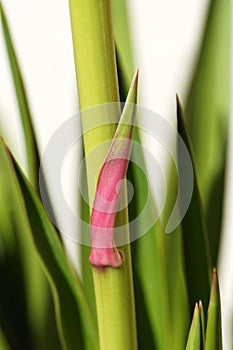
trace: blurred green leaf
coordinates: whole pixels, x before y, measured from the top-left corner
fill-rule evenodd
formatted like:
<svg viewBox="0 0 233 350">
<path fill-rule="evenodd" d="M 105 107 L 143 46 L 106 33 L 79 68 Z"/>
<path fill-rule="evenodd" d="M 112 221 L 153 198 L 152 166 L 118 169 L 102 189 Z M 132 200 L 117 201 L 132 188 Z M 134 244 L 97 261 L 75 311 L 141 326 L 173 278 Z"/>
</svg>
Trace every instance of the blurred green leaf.
<svg viewBox="0 0 233 350">
<path fill-rule="evenodd" d="M 27 160 L 28 164 L 29 178 L 31 182 L 36 190 L 38 194 L 40 194 L 39 187 L 39 173 L 40 161 L 38 148 L 35 131 L 33 127 L 33 123 L 31 114 L 22 76 L 15 51 L 9 28 L 6 16 L 5 15 L 3 7 L 0 2 L 0 8 L 2 23 L 3 32 L 11 71 L 13 80 L 22 124 L 23 128 L 25 145 L 26 145 Z M 45 189 L 44 194 L 46 196 L 47 204 L 50 208 L 50 212 L 53 213 L 52 205 L 51 205 L 46 183 L 43 171 L 41 171 L 41 175 L 40 180 L 43 187 Z M 55 221 L 55 215 L 54 218 Z"/>
<path fill-rule="evenodd" d="M 220 294 L 217 273 L 215 268 L 213 272 L 212 284 L 210 300 L 208 309 L 207 324 L 206 331 L 206 335 L 205 350 L 222 350 L 222 341 L 221 318 L 221 309 Z"/>
<path fill-rule="evenodd" d="M 12 166 L 12 171 L 14 170 L 23 195 L 26 209 L 30 224 L 34 242 L 44 265 L 50 282 L 52 286 L 54 294 L 57 316 L 58 327 L 63 340 L 63 345 L 68 349 L 73 349 L 74 344 L 84 349 L 92 349 L 97 347 L 97 338 L 92 324 L 92 320 L 79 282 L 77 278 L 71 270 L 57 236 L 55 231 L 46 214 L 37 196 L 15 160 L 8 152 Z"/>
<path fill-rule="evenodd" d="M 186 350 L 199 350 L 203 349 L 202 346 L 201 327 L 200 313 L 199 308 L 197 303 L 196 302 L 195 306 L 192 323 L 191 325 L 187 343 L 186 348 Z"/>
<path fill-rule="evenodd" d="M 45 318 L 47 318 L 49 309 L 47 297 L 47 284 L 31 240 L 30 231 L 27 217 L 21 206 L 20 193 L 16 189 L 13 175 L 1 142 L 0 149 L 0 252 L 1 285 L 0 292 L 0 322 L 11 346 L 16 349 L 21 348 L 29 348 L 34 349 L 43 345 L 44 330 L 46 326 Z M 51 334 L 51 340 L 54 334 Z M 32 341 L 35 346 L 33 348 Z M 40 298 L 40 303 L 37 302 Z"/>
<path fill-rule="evenodd" d="M 147 347 L 162 349 L 166 345 L 169 349 L 171 337 L 171 327 L 169 309 L 169 300 L 168 287 L 166 281 L 166 265 L 164 253 L 164 235 L 161 229 L 161 225 L 158 221 L 144 236 L 131 245 L 134 282 L 135 286 L 135 298 L 137 321 L 137 327 L 139 347 L 142 348 L 146 341 Z M 137 217 L 143 208 L 147 199 L 149 189 L 147 180 L 141 169 L 130 161 L 127 176 L 128 180 L 134 184 L 134 197 L 129 206 L 129 215 L 130 221 Z M 124 99 L 128 89 L 126 76 L 124 74 L 124 69 L 118 59 L 118 72 L 120 84 L 121 101 Z M 142 165 L 144 160 L 143 150 L 137 149 L 137 155 L 132 147 L 132 158 L 139 159 Z M 135 127 L 133 133 L 133 140 L 140 143 L 139 130 Z M 151 203 L 151 212 L 156 210 L 155 203 Z M 141 233 L 140 222 L 136 230 Z M 147 211 L 148 221 L 151 214 Z"/>
<path fill-rule="evenodd" d="M 153 341 L 158 349 L 169 348 L 171 337 L 171 327 L 169 309 L 169 298 L 168 287 L 166 279 L 166 264 L 164 252 L 164 234 L 161 229 L 161 225 L 159 221 L 142 237 L 136 241 L 131 245 L 132 249 L 132 253 L 133 273 L 135 277 L 136 287 L 136 306 L 139 337 L 142 346 L 145 339 L 149 340 L 147 336 L 148 330 L 146 325 L 144 319 L 140 317 L 141 309 L 141 301 L 144 300 L 144 305 L 153 335 Z M 128 172 L 127 177 L 134 185 L 134 197 L 129 206 L 129 213 L 130 221 L 137 217 L 143 208 L 147 199 L 147 195 L 150 190 L 147 180 L 141 169 L 131 162 Z M 139 159 L 139 156 L 143 161 L 143 152 L 137 149 L 137 154 L 134 156 L 134 147 L 132 150 L 132 158 Z M 140 233 L 142 229 L 139 221 L 135 234 Z M 151 203 L 151 211 L 157 211 L 154 203 Z M 139 140 L 137 132 L 134 131 L 134 135 L 133 139 Z M 151 214 L 147 211 L 148 217 L 143 219 L 148 221 Z"/>
<path fill-rule="evenodd" d="M 200 192 L 204 202 L 204 206 L 207 216 L 207 222 L 209 230 L 209 238 L 213 263 L 216 264 L 217 259 L 221 226 L 225 168 L 230 98 L 230 33 L 231 29 L 230 22 L 231 13 L 230 0 L 211 0 L 209 9 L 199 56 L 193 76 L 193 79 L 188 96 L 185 114 L 187 120 L 190 133 L 190 137 L 193 147 L 198 180 L 200 187 Z"/>
<path fill-rule="evenodd" d="M 130 81 L 135 69 L 133 62 L 132 46 L 131 37 L 131 31 L 129 18 L 128 7 L 128 2 L 125 0 L 112 0 L 112 12 L 114 32 L 114 36 L 117 50 L 119 59 L 122 60 L 122 64 L 125 68 L 125 73 L 128 81 Z M 125 101 L 127 95 L 128 89 L 126 92 L 125 98 L 120 101 Z"/>
<path fill-rule="evenodd" d="M 169 349 L 169 345 L 168 332 L 172 340 L 172 348 L 178 350 L 184 348 L 188 330 L 187 322 L 189 318 L 188 313 L 187 295 L 183 271 L 182 256 L 181 234 L 179 230 L 171 235 L 165 235 L 161 229 L 159 222 L 139 240 L 131 244 L 135 292 L 135 296 L 137 319 L 139 348 L 147 347 L 148 348 L 164 349 L 164 341 Z M 116 42 L 116 50 L 119 86 L 120 92 L 120 100 L 125 101 L 130 83 L 130 79 L 133 66 L 131 57 L 128 57 L 129 48 L 131 47 L 127 16 L 127 11 L 125 1 L 121 0 L 119 7 L 117 0 L 113 5 L 114 9 L 113 14 L 114 30 L 114 34 Z M 138 167 L 134 164 L 130 162 L 127 177 L 134 185 L 134 197 L 129 206 L 129 213 L 130 221 L 138 215 L 144 206 L 147 194 L 150 189 L 144 175 Z M 133 139 L 140 143 L 139 129 L 134 128 L 134 132 Z M 117 18 L 126 18 L 127 24 L 122 25 L 122 20 L 120 29 Z M 151 203 L 151 212 L 156 211 L 155 203 Z M 142 150 L 136 157 L 144 158 Z M 127 46 L 127 51 L 121 48 Z M 180 305 L 182 305 L 182 314 L 180 311 Z M 155 303 L 156 298 L 161 301 Z M 165 328 L 166 330 L 166 335 L 163 334 Z"/>
<path fill-rule="evenodd" d="M 73 349 L 74 345 L 83 349 L 97 349 L 98 345 L 96 333 L 93 325 L 91 316 L 81 286 L 77 277 L 71 269 L 68 263 L 61 245 L 58 239 L 54 228 L 47 216 L 39 199 L 26 178 L 15 160 L 8 149 L 7 153 L 12 166 L 12 171 L 14 171 L 24 198 L 24 203 L 30 223 L 33 239 L 46 271 L 54 293 L 54 295 L 58 326 L 64 348 Z"/>
<path fill-rule="evenodd" d="M 182 225 L 180 224 L 175 230 L 168 234 L 165 234 L 165 245 L 167 265 L 167 281 L 169 288 L 169 293 L 171 309 L 171 316 L 173 332 L 173 347 L 178 350 L 185 348 L 187 338 L 189 330 L 189 324 L 191 317 L 192 308 L 190 308 L 189 303 L 187 285 L 184 262 L 184 251 L 182 233 Z M 164 232 L 176 201 L 177 193 L 179 182 L 176 166 L 173 159 L 169 159 L 168 162 L 167 187 L 167 191 L 166 200 L 161 218 Z M 170 145 L 174 148 L 174 153 L 177 160 L 176 145 L 177 140 L 174 140 L 174 145 Z M 182 313 L 181 310 L 181 304 L 182 306 Z"/>
<path fill-rule="evenodd" d="M 5 222 L 1 221 L 0 238 L 0 243 L 1 247 L 0 252 L 0 274 L 1 278 L 0 299 L 0 325 L 11 347 L 17 350 L 23 348 L 27 349 L 32 348 L 32 330 L 29 323 L 28 314 L 28 308 L 25 287 L 25 279 L 21 251 L 18 247 L 19 241 L 18 243 L 19 238 L 15 229 L 13 212 L 11 213 L 11 217 L 5 218 Z M 0 193 L 2 196 L 2 191 L 0 188 Z M 5 214 L 2 210 L 1 214 Z"/>
<path fill-rule="evenodd" d="M 177 98 L 177 108 L 178 130 L 179 133 L 187 147 L 192 162 L 194 174 L 194 184 L 192 198 L 188 209 L 182 223 L 182 231 L 184 250 L 185 267 L 190 309 L 192 309 L 197 299 L 201 299 L 206 306 L 208 303 L 210 293 L 211 273 L 211 263 L 209 245 L 206 224 L 204 219 L 203 210 L 196 177 L 195 166 L 192 154 L 192 148 L 189 139 L 188 133 L 184 122 L 183 113 L 178 97 Z M 179 146 L 178 151 L 179 171 L 182 171 L 182 159 L 179 152 Z"/>
<path fill-rule="evenodd" d="M 11 37 L 7 20 L 4 11 L 2 4 L 0 2 L 0 7 L 2 27 L 9 60 L 10 67 L 14 83 L 15 90 L 20 113 L 21 120 L 23 128 L 26 147 L 28 165 L 29 177 L 34 186 L 38 192 L 39 180 L 38 182 L 39 170 L 39 155 L 36 143 L 36 140 L 31 117 L 27 98 L 22 77 L 19 66 L 15 51 Z"/>
</svg>

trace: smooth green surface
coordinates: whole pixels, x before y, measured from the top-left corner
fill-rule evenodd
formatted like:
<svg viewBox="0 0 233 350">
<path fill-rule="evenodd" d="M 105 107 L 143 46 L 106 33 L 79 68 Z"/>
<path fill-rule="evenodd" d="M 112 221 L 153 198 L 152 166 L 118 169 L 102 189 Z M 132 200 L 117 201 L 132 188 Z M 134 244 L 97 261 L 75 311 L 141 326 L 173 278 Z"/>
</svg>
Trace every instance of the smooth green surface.
<svg viewBox="0 0 233 350">
<path fill-rule="evenodd" d="M 98 104 L 112 102 L 119 102 L 119 96 L 114 43 L 112 29 L 111 0 L 70 0 L 70 9 L 75 61 L 79 100 L 81 110 Z M 136 328 L 132 279 L 130 247 L 128 245 L 121 248 L 124 251 L 125 261 L 122 267 L 118 269 L 107 269 L 104 274 L 100 274 L 93 268 L 95 292 L 98 296 L 97 311 L 101 349 L 125 348 L 125 341 L 131 350 L 136 349 Z M 101 116 L 99 118 L 100 127 L 89 132 L 84 135 L 84 146 L 85 154 L 92 150 L 98 145 L 105 141 L 113 138 L 116 125 L 113 124 L 101 126 Z M 93 198 L 96 184 L 91 182 L 91 176 L 93 173 L 97 175 L 97 171 L 90 162 L 87 162 L 87 178 L 89 198 Z M 117 225 L 122 225 L 128 222 L 127 210 L 123 210 L 117 216 Z M 120 113 L 120 109 L 116 109 L 115 114 L 108 113 L 109 122 L 119 119 Z M 106 149 L 98 154 L 99 160 L 99 164 L 102 164 L 106 156 Z M 126 189 L 124 186 L 123 191 L 126 204 Z M 83 117 L 83 128 L 85 131 L 85 121 Z M 111 328 L 110 325 L 118 325 Z M 112 307 L 115 311 L 111 312 Z M 130 234 L 126 231 L 126 235 Z"/>
<path fill-rule="evenodd" d="M 199 350 L 203 349 L 202 346 L 201 327 L 200 313 L 199 308 L 197 303 L 196 303 L 194 311 L 192 323 L 191 325 L 187 343 L 186 348 L 186 350 Z"/>
<path fill-rule="evenodd" d="M 92 268 L 89 262 L 90 249 L 92 249 L 88 246 L 82 245 L 79 246 L 79 251 L 81 256 L 81 260 L 82 284 L 85 295 L 95 323 L 97 328 L 97 322 L 96 307 L 94 289 L 94 284 L 93 279 Z M 85 222 L 89 223 L 90 221 L 90 209 L 88 205 L 84 200 L 82 196 L 81 197 L 80 209 L 82 220 Z M 82 225 L 81 228 L 83 234 L 90 234 L 89 227 L 85 226 L 87 225 Z M 84 185 L 84 179 L 81 179 L 81 183 L 83 187 Z M 82 174 L 82 177 L 86 176 L 86 174 Z"/>
<path fill-rule="evenodd" d="M 209 5 L 209 9 L 206 22 L 199 57 L 193 74 L 193 78 L 188 95 L 185 114 L 193 148 L 198 180 L 206 214 L 209 231 L 209 238 L 213 263 L 216 264 L 217 260 L 222 218 L 222 207 L 224 184 L 226 153 L 230 100 L 230 50 L 232 39 L 230 40 L 232 11 L 231 4 L 231 0 L 212 0 Z"/>
<path fill-rule="evenodd" d="M 207 322 L 206 333 L 205 350 L 222 350 L 222 341 L 221 318 L 221 307 L 219 287 L 217 273 L 215 269 L 214 268 L 213 275 L 211 293 L 211 295 L 208 309 Z"/>
<path fill-rule="evenodd" d="M 177 109 L 178 131 L 184 142 L 189 152 L 193 166 L 194 178 L 194 184 L 191 202 L 185 216 L 182 221 L 182 232 L 184 252 L 184 261 L 190 309 L 191 310 L 197 300 L 202 300 L 205 307 L 208 303 L 210 294 L 211 274 L 212 265 L 211 264 L 210 251 L 206 223 L 204 217 L 202 205 L 198 187 L 195 166 L 192 154 L 192 149 L 184 120 L 183 113 L 180 102 L 177 97 Z M 178 155 L 179 167 L 181 167 L 178 171 L 182 171 L 182 161 L 179 157 L 180 155 L 178 149 Z"/>
<path fill-rule="evenodd" d="M 111 17 L 111 1 L 107 0 L 69 0 L 72 29 L 74 50 L 76 73 L 78 85 L 79 101 L 82 110 L 94 105 L 109 102 L 115 102 L 119 101 L 118 85 L 115 58 L 115 52 L 112 29 Z"/>
<path fill-rule="evenodd" d="M 23 199 L 20 204 L 24 206 L 28 216 L 33 240 L 42 262 L 53 290 L 55 302 L 57 321 L 63 347 L 67 349 L 72 349 L 76 346 L 82 349 L 97 349 L 97 335 L 93 326 L 91 317 L 79 280 L 70 267 L 66 258 L 55 230 L 48 218 L 40 201 L 30 184 L 22 172 L 19 166 L 8 150 L 9 161 L 15 176 L 15 186 L 19 186 L 22 193 Z"/>
</svg>

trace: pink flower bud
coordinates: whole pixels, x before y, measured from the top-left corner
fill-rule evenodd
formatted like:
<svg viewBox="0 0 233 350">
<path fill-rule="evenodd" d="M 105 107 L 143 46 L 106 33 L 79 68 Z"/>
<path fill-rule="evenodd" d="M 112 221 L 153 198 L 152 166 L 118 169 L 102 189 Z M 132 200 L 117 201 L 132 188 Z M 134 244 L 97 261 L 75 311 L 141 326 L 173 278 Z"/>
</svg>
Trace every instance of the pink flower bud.
<svg viewBox="0 0 233 350">
<path fill-rule="evenodd" d="M 133 122 L 135 114 L 135 108 L 137 93 L 138 69 L 133 79 L 121 117 L 107 156 L 101 169 L 98 180 L 96 193 L 91 216 L 91 253 L 89 258 L 91 265 L 101 268 L 109 266 L 115 268 L 121 266 L 123 261 L 123 254 L 116 248 L 114 240 L 114 227 L 118 203 L 122 186 L 122 181 L 125 177 L 129 161 L 131 149 L 131 142 L 133 126 Z"/>
</svg>

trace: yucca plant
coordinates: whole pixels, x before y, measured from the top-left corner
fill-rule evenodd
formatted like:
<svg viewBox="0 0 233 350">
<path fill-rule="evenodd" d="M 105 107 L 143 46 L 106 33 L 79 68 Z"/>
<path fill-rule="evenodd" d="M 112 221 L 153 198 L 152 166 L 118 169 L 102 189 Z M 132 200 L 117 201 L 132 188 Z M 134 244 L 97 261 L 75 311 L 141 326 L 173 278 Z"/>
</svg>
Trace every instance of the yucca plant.
<svg viewBox="0 0 233 350">
<path fill-rule="evenodd" d="M 64 247 L 63 238 L 64 231 L 58 222 L 67 211 L 57 213 L 49 196 L 51 183 L 45 181 L 43 165 L 48 164 L 53 172 L 53 159 L 71 146 L 67 130 L 72 131 L 74 124 L 65 124 L 40 157 L 28 101 L 5 13 L 1 4 L 1 22 L 24 134 L 27 158 L 28 176 L 24 173 L 8 146 L 8 141 L 3 132 L 0 144 L 0 271 L 1 275 L 0 298 L 0 349 L 98 349 L 102 350 L 171 349 L 217 350 L 222 348 L 221 311 L 220 295 L 216 267 L 220 240 L 226 159 L 227 133 L 229 111 L 230 1 L 211 0 L 199 56 L 183 109 L 177 95 L 177 132 L 161 118 L 152 117 L 151 132 L 162 140 L 163 127 L 173 130 L 176 137 L 175 144 L 169 150 L 174 156 L 173 162 L 169 162 L 167 196 L 164 210 L 160 214 L 151 192 L 152 185 L 148 181 L 142 141 L 140 135 L 140 120 L 146 120 L 148 114 L 137 103 L 137 91 L 140 87 L 140 71 L 134 67 L 126 3 L 122 0 L 69 0 L 74 53 L 82 129 L 82 137 L 85 166 L 82 170 L 80 186 L 84 187 L 86 181 L 88 195 L 86 201 L 79 193 L 81 222 L 75 240 L 80 243 L 77 248 L 81 263 L 81 275 L 77 274 Z M 132 199 L 126 185 L 125 176 L 134 185 L 134 195 Z M 60 175 L 54 172 L 54 183 L 60 180 Z M 177 224 L 171 224 L 172 217 Z M 147 209 L 142 217 L 145 204 Z M 174 217 L 174 207 L 178 211 Z"/>
</svg>

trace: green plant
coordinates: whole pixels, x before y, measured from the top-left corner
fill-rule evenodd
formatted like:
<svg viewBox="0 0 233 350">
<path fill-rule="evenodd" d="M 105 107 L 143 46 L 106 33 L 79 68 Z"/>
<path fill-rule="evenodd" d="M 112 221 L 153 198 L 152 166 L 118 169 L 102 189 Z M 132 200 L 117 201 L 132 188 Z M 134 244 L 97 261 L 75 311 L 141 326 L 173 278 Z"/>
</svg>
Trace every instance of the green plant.
<svg viewBox="0 0 233 350">
<path fill-rule="evenodd" d="M 82 266 L 82 279 L 77 275 L 67 259 L 61 235 L 48 217 L 42 203 L 39 190 L 39 152 L 23 82 L 2 4 L 1 9 L 2 27 L 22 122 L 27 153 L 29 179 L 24 173 L 7 146 L 7 140 L 1 138 L 0 149 L 0 270 L 2 281 L 0 292 L 0 345 L 1 349 L 122 349 L 210 349 L 222 349 L 220 296 L 216 268 L 222 215 L 223 179 L 226 164 L 227 122 L 229 111 L 229 66 L 229 1 L 212 0 L 203 39 L 203 43 L 184 112 L 177 96 L 177 128 L 189 152 L 194 172 L 194 186 L 191 201 L 185 217 L 172 234 L 166 235 L 166 225 L 175 201 L 178 179 L 182 172 L 182 157 L 177 140 L 178 173 L 170 163 L 168 195 L 165 210 L 162 216 L 141 238 L 130 244 L 129 222 L 139 215 L 145 203 L 147 193 L 150 189 L 144 174 L 135 164 L 129 163 L 127 176 L 134 185 L 135 195 L 129 206 L 115 214 L 120 195 L 115 189 L 117 182 L 125 177 L 131 141 L 141 145 L 140 129 L 132 126 L 136 108 L 138 72 L 129 90 L 133 64 L 125 1 L 119 0 L 91 0 L 69 0 L 78 91 L 84 134 L 84 152 L 86 156 L 101 144 L 108 144 L 97 153 L 97 164 L 86 158 L 86 174 L 90 204 L 95 199 L 92 210 L 81 200 L 81 211 L 84 221 L 91 223 L 92 247 L 80 247 Z M 107 107 L 101 113 L 96 127 L 86 125 L 85 110 L 94 106 L 103 104 Z M 127 243 L 118 249 L 114 244 L 113 225 L 124 226 L 124 233 Z M 99 247 L 101 229 L 107 229 L 107 246 Z M 155 201 L 151 200 L 146 220 L 157 211 Z M 127 189 L 124 182 L 121 190 L 123 203 L 127 204 Z M 98 194 L 105 199 L 105 205 L 98 212 Z M 137 148 L 137 157 L 145 164 L 142 148 Z M 205 136 L 203 122 L 211 126 L 211 133 Z M 226 53 L 218 58 L 219 49 L 215 43 L 215 37 L 221 45 L 221 50 Z M 135 229 L 139 234 L 143 229 L 143 222 L 139 222 Z M 214 154 L 214 162 L 210 161 L 206 167 L 203 161 Z M 107 211 L 114 201 L 114 213 Z M 221 138 L 219 144 L 213 141 L 218 140 L 220 124 Z M 122 112 L 120 101 L 127 101 Z M 119 18 L 124 19 L 124 25 L 119 25 Z M 212 80 L 211 89 L 205 83 Z M 98 175 L 93 182 L 93 173 Z"/>
</svg>

